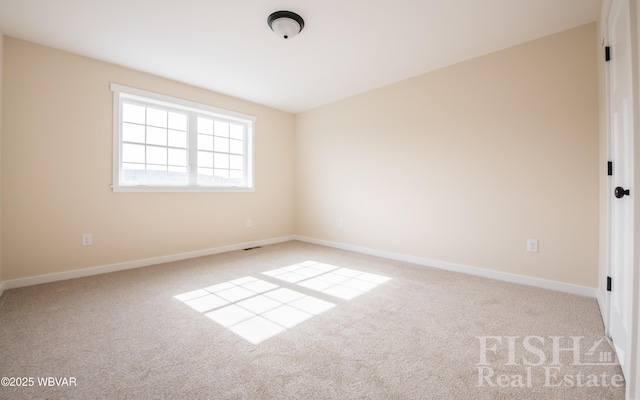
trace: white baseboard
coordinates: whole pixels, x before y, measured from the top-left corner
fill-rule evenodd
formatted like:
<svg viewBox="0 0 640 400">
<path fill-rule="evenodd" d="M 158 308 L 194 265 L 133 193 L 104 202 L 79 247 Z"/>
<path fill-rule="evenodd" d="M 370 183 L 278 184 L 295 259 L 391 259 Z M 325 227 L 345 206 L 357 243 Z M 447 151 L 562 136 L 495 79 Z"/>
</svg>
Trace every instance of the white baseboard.
<svg viewBox="0 0 640 400">
<path fill-rule="evenodd" d="M 588 287 L 560 282 L 497 271 L 453 263 L 407 255 L 340 243 L 300 236 L 294 236 L 296 240 L 370 255 L 430 267 L 493 279 L 563 292 L 595 298 L 597 289 Z"/>
<path fill-rule="evenodd" d="M 30 277 L 8 280 L 0 283 L 0 296 L 3 290 L 77 278 L 90 276 L 160 264 L 211 255 L 244 249 L 252 247 L 263 246 L 290 241 L 296 239 L 292 236 L 277 238 L 245 243 L 224 246 L 208 249 L 182 253 L 171 255 L 138 260 L 88 268 Z"/>
<path fill-rule="evenodd" d="M 234 251 L 257 246 L 265 246 L 295 240 L 391 259 L 451 271 L 520 284 L 585 296 L 596 298 L 602 304 L 597 289 L 565 283 L 547 280 L 470 266 L 435 260 L 335 242 L 295 235 L 283 237 L 189 252 L 107 265 L 11 280 L 0 282 L 0 296 L 4 290 L 76 278 L 84 277 L 137 268 L 170 262 Z"/>
</svg>

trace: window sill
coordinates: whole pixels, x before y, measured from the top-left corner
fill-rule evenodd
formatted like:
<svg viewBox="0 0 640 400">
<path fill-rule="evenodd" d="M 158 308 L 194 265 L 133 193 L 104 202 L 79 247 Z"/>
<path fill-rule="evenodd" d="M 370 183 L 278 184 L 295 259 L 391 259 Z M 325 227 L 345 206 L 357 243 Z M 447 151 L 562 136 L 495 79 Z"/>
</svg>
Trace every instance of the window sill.
<svg viewBox="0 0 640 400">
<path fill-rule="evenodd" d="M 175 193 L 202 192 L 255 192 L 255 187 L 217 187 L 195 186 L 118 186 L 112 185 L 111 187 L 113 192 L 131 192 L 142 193 L 146 192 L 153 193 Z"/>
</svg>

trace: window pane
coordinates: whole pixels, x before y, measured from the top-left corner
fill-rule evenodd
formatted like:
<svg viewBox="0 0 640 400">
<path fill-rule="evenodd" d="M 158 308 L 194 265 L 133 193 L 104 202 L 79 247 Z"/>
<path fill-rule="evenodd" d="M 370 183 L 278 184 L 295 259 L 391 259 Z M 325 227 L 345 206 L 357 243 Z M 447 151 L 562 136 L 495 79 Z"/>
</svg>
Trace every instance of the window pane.
<svg viewBox="0 0 640 400">
<path fill-rule="evenodd" d="M 225 153 L 229 152 L 229 139 L 216 136 L 215 139 L 214 147 L 215 151 L 220 152 L 225 152 Z"/>
<path fill-rule="evenodd" d="M 122 158 L 124 163 L 145 163 L 145 146 L 141 145 L 132 144 L 128 144 L 124 143 L 122 147 Z"/>
<path fill-rule="evenodd" d="M 176 130 L 187 131 L 187 115 L 179 113 L 172 112 L 168 112 L 168 128 Z"/>
<path fill-rule="evenodd" d="M 202 134 L 198 134 L 197 143 L 197 148 L 200 150 L 206 150 L 213 151 L 213 136 L 204 135 Z"/>
<path fill-rule="evenodd" d="M 233 139 L 243 140 L 244 138 L 244 128 L 242 125 L 232 124 L 230 128 L 230 137 Z"/>
<path fill-rule="evenodd" d="M 213 153 L 201 151 L 198 151 L 197 156 L 198 157 L 197 162 L 197 166 L 200 167 L 207 167 L 212 168 L 213 166 Z"/>
<path fill-rule="evenodd" d="M 213 174 L 213 169 L 205 168 L 198 168 L 197 183 L 203 185 L 210 185 L 214 182 L 212 182 Z"/>
<path fill-rule="evenodd" d="M 145 124 L 145 107 L 127 103 L 123 103 L 123 122 L 129 122 L 141 124 Z"/>
<path fill-rule="evenodd" d="M 198 133 L 213 135 L 213 120 L 200 117 L 198 117 L 197 122 L 197 129 Z"/>
<path fill-rule="evenodd" d="M 223 169 L 215 169 L 214 172 L 214 176 L 218 178 L 228 179 L 229 177 L 229 170 Z"/>
<path fill-rule="evenodd" d="M 206 176 L 213 176 L 213 169 L 211 168 L 198 168 L 198 174 Z"/>
<path fill-rule="evenodd" d="M 123 169 L 130 170 L 140 170 L 144 171 L 145 170 L 145 166 L 144 164 L 128 163 L 122 163 Z"/>
<path fill-rule="evenodd" d="M 146 124 L 152 126 L 162 127 L 167 128 L 167 111 L 151 108 L 147 108 L 147 119 Z"/>
<path fill-rule="evenodd" d="M 123 141 L 130 142 L 145 143 L 145 129 L 144 125 L 135 124 L 129 123 L 123 123 L 122 138 Z"/>
<path fill-rule="evenodd" d="M 167 142 L 167 130 L 162 128 L 147 127 L 147 144 L 152 144 L 166 146 Z"/>
<path fill-rule="evenodd" d="M 239 154 L 244 154 L 244 146 L 242 141 L 238 140 L 230 140 L 230 153 Z"/>
<path fill-rule="evenodd" d="M 148 184 L 166 184 L 167 180 L 167 170 L 165 166 L 160 166 L 148 165 L 147 167 L 146 180 Z"/>
<path fill-rule="evenodd" d="M 135 181 L 137 175 L 142 178 L 140 179 L 144 179 L 144 174 L 145 168 L 144 164 L 124 163 L 122 165 L 122 171 L 127 181 Z"/>
<path fill-rule="evenodd" d="M 133 183 L 137 183 L 144 182 L 146 179 L 146 171 L 142 170 L 135 170 L 123 169 L 122 172 L 122 179 L 126 182 Z"/>
<path fill-rule="evenodd" d="M 187 133 L 182 131 L 170 130 L 169 129 L 168 136 L 168 145 L 172 147 L 188 148 L 187 147 Z"/>
<path fill-rule="evenodd" d="M 231 155 L 230 158 L 230 168 L 233 169 L 239 170 L 243 169 L 243 165 L 244 157 L 242 156 L 235 155 Z"/>
<path fill-rule="evenodd" d="M 229 155 L 227 154 L 214 153 L 214 167 L 217 168 L 224 168 L 228 169 L 229 167 Z"/>
<path fill-rule="evenodd" d="M 183 174 L 187 172 L 187 168 L 185 167 L 183 167 L 169 166 L 168 169 L 169 172 Z"/>
<path fill-rule="evenodd" d="M 244 179 L 244 175 L 243 171 L 239 171 L 231 170 L 230 173 L 230 178 L 235 181 L 241 181 Z"/>
<path fill-rule="evenodd" d="M 163 147 L 159 147 L 147 146 L 147 164 L 154 164 L 167 165 L 167 149 Z"/>
<path fill-rule="evenodd" d="M 175 166 L 185 166 L 186 168 L 187 162 L 187 154 L 186 150 L 178 149 L 168 149 L 168 164 Z"/>
<path fill-rule="evenodd" d="M 224 122 L 220 121 L 215 121 L 215 135 L 218 136 L 229 137 L 229 123 Z"/>
<path fill-rule="evenodd" d="M 185 167 L 168 167 L 168 179 L 170 183 L 177 184 L 185 184 L 189 182 L 187 168 Z"/>
</svg>

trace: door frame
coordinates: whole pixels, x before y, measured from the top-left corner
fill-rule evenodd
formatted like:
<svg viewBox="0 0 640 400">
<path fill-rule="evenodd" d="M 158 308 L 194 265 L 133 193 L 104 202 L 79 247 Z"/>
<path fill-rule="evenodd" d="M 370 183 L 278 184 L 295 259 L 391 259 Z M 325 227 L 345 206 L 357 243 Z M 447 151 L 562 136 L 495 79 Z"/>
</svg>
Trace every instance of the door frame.
<svg viewBox="0 0 640 400">
<path fill-rule="evenodd" d="M 630 302 L 632 311 L 631 333 L 628 363 L 630 373 L 626 380 L 626 399 L 631 400 L 640 400 L 640 337 L 640 283 L 640 194 L 640 161 L 640 92 L 640 63 L 638 59 L 640 39 L 638 29 L 640 22 L 640 11 L 637 7 L 637 0 L 622 0 L 629 2 L 630 15 L 632 63 L 632 93 L 634 105 L 633 113 L 634 125 L 634 147 L 633 151 L 634 175 L 633 187 L 636 191 L 634 198 L 634 216 L 633 227 L 635 238 L 633 246 L 633 284 Z M 599 277 L 599 298 L 604 298 L 605 304 L 599 304 L 605 326 L 605 332 L 609 337 L 610 317 L 610 296 L 606 289 L 607 277 L 610 273 L 611 247 L 610 243 L 611 233 L 611 204 L 613 187 L 610 179 L 608 179 L 602 190 L 607 190 L 603 213 L 605 220 L 600 222 L 605 231 L 605 236 L 600 239 L 605 241 L 600 246 L 601 250 L 606 251 L 606 267 L 602 269 L 603 275 Z M 599 114 L 605 116 L 607 155 L 610 161 L 611 147 L 611 126 L 609 90 L 610 85 L 609 70 L 605 65 L 604 78 L 604 92 L 600 95 L 605 97 L 605 110 Z M 600 17 L 600 36 L 603 46 L 610 45 L 606 41 L 608 37 L 608 30 L 607 21 L 613 0 L 604 0 L 602 6 Z"/>
</svg>

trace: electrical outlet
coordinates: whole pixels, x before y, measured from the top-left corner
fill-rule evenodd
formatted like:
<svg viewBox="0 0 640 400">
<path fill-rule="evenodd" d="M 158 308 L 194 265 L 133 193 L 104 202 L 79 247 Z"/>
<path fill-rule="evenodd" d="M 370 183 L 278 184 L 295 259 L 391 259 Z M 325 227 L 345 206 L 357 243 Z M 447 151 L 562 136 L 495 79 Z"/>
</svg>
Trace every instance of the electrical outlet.
<svg viewBox="0 0 640 400">
<path fill-rule="evenodd" d="M 82 234 L 82 246 L 91 246 L 92 244 L 92 234 Z"/>
<path fill-rule="evenodd" d="M 527 251 L 529 252 L 538 253 L 539 244 L 537 239 L 528 239 L 527 242 Z"/>
<path fill-rule="evenodd" d="M 247 228 L 251 228 L 252 226 L 252 221 L 251 219 L 247 219 L 246 222 L 246 226 Z"/>
<path fill-rule="evenodd" d="M 338 222 L 338 226 L 340 229 L 344 228 L 344 222 L 341 218 Z"/>
</svg>

